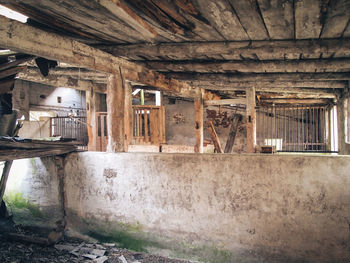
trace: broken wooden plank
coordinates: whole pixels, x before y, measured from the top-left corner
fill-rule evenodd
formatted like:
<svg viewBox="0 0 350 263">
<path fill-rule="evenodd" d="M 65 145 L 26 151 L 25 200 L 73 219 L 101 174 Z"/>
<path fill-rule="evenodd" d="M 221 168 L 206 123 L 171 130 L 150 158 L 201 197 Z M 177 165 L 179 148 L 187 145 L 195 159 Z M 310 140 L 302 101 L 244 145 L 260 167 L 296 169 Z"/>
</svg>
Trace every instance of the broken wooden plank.
<svg viewBox="0 0 350 263">
<path fill-rule="evenodd" d="M 15 75 L 21 71 L 27 68 L 25 67 L 27 66 L 16 66 L 18 67 L 9 68 L 2 71 L 0 71 L 0 79 L 5 78 L 10 76 Z"/>
<path fill-rule="evenodd" d="M 213 142 L 217 153 L 223 153 L 223 150 L 221 145 L 220 140 L 217 134 L 214 126 L 212 121 L 208 121 L 207 124 L 208 130 L 211 138 Z"/>
<path fill-rule="evenodd" d="M 224 153 L 232 153 L 233 148 L 235 139 L 237 132 L 239 126 L 242 119 L 242 115 L 238 114 L 234 114 L 232 118 L 230 129 L 227 141 L 225 146 Z"/>
</svg>

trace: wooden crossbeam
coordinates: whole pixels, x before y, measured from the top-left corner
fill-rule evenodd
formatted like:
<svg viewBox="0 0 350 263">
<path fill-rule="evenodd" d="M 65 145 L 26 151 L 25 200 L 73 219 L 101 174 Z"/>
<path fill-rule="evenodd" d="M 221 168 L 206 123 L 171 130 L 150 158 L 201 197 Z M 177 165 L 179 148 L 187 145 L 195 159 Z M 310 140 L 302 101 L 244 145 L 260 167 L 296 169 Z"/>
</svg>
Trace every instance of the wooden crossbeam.
<svg viewBox="0 0 350 263">
<path fill-rule="evenodd" d="M 149 85 L 163 91 L 171 92 L 180 96 L 189 97 L 197 95 L 198 91 L 187 84 L 177 80 L 168 77 L 148 69 L 146 67 L 128 61 L 122 58 L 118 58 L 100 50 L 84 44 L 56 34 L 47 32 L 13 20 L 4 17 L 0 17 L 0 47 L 7 48 L 16 51 L 59 61 L 101 72 L 113 74 L 121 69 L 126 79 L 137 82 Z"/>
<path fill-rule="evenodd" d="M 240 61 L 236 60 L 232 61 L 183 61 L 179 62 L 171 61 L 148 61 L 143 63 L 152 69 L 161 72 L 189 72 L 212 73 L 239 72 L 246 73 L 285 72 L 307 72 L 311 73 L 316 72 L 345 72 L 350 71 L 350 59 L 319 59 L 315 60 L 279 60 L 257 61 L 250 60 L 244 61 Z"/>
<path fill-rule="evenodd" d="M 243 82 L 248 81 L 252 82 L 281 81 L 313 81 L 336 80 L 350 80 L 350 72 L 337 72 L 335 73 L 240 73 L 216 73 L 218 74 L 210 73 L 163 73 L 167 75 L 167 76 L 181 80 L 188 80 L 195 81 L 193 80 L 204 81 L 216 81 L 219 79 L 220 81 L 239 82 Z"/>
<path fill-rule="evenodd" d="M 5 78 L 10 76 L 15 75 L 26 68 L 26 66 L 16 66 L 18 67 L 14 67 L 6 69 L 2 71 L 0 71 L 0 79 Z"/>
<path fill-rule="evenodd" d="M 208 100 L 204 101 L 204 105 L 207 106 L 218 105 L 222 105 L 239 104 L 246 104 L 246 99 L 244 98 L 236 98 L 234 99 L 230 99 L 212 100 Z"/>
<path fill-rule="evenodd" d="M 102 93 L 106 93 L 106 84 L 94 83 L 93 81 L 83 80 L 76 78 L 71 77 L 67 75 L 52 75 L 50 74 L 46 77 L 43 76 L 38 69 L 28 69 L 19 73 L 17 76 L 17 78 L 24 80 L 43 84 L 58 87 L 64 87 L 71 88 L 79 90 L 90 91 L 92 88 L 95 92 Z"/>
<path fill-rule="evenodd" d="M 298 40 L 294 41 L 286 40 L 260 41 L 238 41 L 208 42 L 160 43 L 161 44 L 141 44 L 110 46 L 103 47 L 103 49 L 112 54 L 118 56 L 122 56 L 132 58 L 136 60 L 144 60 L 144 57 L 151 57 L 152 59 L 169 58 L 176 60 L 188 60 L 202 58 L 216 58 L 221 56 L 224 59 L 235 59 L 239 60 L 243 57 L 257 57 L 262 60 L 273 59 L 281 59 L 286 57 L 290 59 L 299 58 L 301 53 L 306 57 L 319 58 L 322 53 L 322 57 L 328 57 L 335 53 L 345 57 L 350 55 L 350 43 L 349 39 L 325 39 L 321 40 Z"/>
</svg>

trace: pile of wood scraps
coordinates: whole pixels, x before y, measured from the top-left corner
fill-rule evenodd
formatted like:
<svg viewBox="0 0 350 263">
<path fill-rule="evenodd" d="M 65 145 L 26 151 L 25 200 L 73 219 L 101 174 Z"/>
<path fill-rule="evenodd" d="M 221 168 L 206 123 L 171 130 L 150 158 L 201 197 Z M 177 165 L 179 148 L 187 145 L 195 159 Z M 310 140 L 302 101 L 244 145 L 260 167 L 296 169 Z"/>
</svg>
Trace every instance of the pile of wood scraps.
<svg viewBox="0 0 350 263">
<path fill-rule="evenodd" d="M 22 139 L 15 137 L 0 136 L 0 161 L 8 161 L 18 159 L 26 158 L 41 157 L 66 154 L 77 150 L 77 148 L 73 142 L 51 141 L 38 140 L 26 139 Z"/>
</svg>

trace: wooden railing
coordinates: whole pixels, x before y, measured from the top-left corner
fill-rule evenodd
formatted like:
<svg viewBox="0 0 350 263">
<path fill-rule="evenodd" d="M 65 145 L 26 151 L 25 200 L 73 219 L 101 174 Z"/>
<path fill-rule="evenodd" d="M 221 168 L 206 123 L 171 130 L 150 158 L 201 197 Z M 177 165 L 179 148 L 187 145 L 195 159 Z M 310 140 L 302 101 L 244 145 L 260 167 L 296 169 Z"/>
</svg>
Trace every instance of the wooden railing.
<svg viewBox="0 0 350 263">
<path fill-rule="evenodd" d="M 166 143 L 165 134 L 165 111 L 164 106 L 142 105 L 133 105 L 132 108 L 132 138 L 130 143 L 134 145 L 144 144 L 155 145 L 160 145 Z M 97 112 L 96 115 L 96 151 L 106 151 L 108 139 L 107 122 L 107 112 Z"/>
<path fill-rule="evenodd" d="M 132 144 L 147 144 L 158 145 L 166 143 L 165 136 L 165 113 L 164 106 L 142 105 L 136 105 L 132 107 L 133 109 L 133 133 Z"/>
</svg>

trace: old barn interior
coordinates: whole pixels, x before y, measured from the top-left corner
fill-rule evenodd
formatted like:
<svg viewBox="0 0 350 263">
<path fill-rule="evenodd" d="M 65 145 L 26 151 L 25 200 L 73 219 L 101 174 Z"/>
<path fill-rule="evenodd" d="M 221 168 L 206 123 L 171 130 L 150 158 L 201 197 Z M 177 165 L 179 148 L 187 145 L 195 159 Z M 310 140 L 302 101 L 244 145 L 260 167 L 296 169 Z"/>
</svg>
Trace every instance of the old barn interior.
<svg viewBox="0 0 350 263">
<path fill-rule="evenodd" d="M 0 0 L 0 243 L 0 262 L 244 262 L 350 262 L 350 0 L 59 0 Z"/>
</svg>

